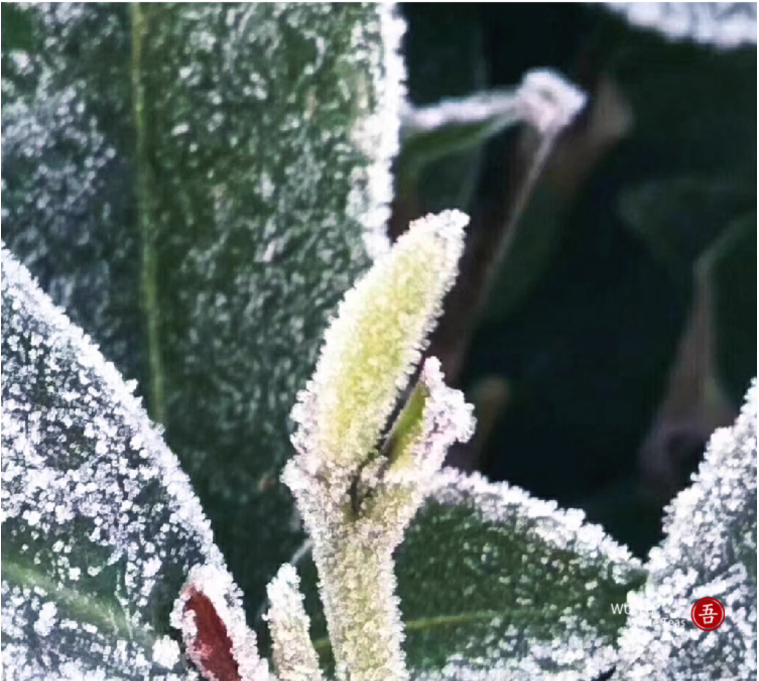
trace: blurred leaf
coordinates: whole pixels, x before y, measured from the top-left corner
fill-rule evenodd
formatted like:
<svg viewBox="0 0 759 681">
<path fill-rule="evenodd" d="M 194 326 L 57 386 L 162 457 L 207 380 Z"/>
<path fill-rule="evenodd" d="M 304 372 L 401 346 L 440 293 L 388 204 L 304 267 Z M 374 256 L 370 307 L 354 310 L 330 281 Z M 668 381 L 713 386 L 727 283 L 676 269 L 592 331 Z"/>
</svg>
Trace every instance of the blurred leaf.
<svg viewBox="0 0 759 681">
<path fill-rule="evenodd" d="M 730 176 L 729 172 L 724 171 L 712 177 L 700 177 L 689 175 L 648 180 L 624 189 L 619 198 L 619 209 L 625 222 L 642 235 L 656 256 L 665 260 L 682 259 L 691 263 L 716 239 L 733 217 L 756 204 L 756 184 L 752 183 L 741 186 L 741 179 L 723 179 Z"/>
<path fill-rule="evenodd" d="M 553 678 L 553 673 L 588 678 L 614 665 L 616 636 L 626 620 L 625 612 L 613 613 L 611 604 L 625 604 L 627 592 L 641 585 L 646 573 L 628 551 L 608 538 L 599 526 L 584 524 L 582 511 L 558 511 L 555 503 L 540 501 L 505 483 L 491 484 L 478 475 L 466 476 L 449 469 L 438 476 L 432 493 L 410 527 L 397 555 L 398 590 L 406 629 L 405 647 L 409 665 L 420 679 L 460 662 L 472 670 L 496 670 L 509 679 Z M 324 625 L 314 599 L 314 572 L 309 560 L 302 568 L 309 604 L 316 617 L 315 636 L 322 637 Z M 322 654 L 327 652 L 326 639 L 318 638 L 316 644 Z"/>
<path fill-rule="evenodd" d="M 741 394 L 746 390 L 750 377 L 757 375 L 757 289 L 754 284 L 757 280 L 757 215 L 755 209 L 734 220 L 720 243 L 716 244 L 711 254 L 711 279 L 713 290 L 715 329 L 716 364 L 720 381 L 735 404 L 739 403 Z"/>
<path fill-rule="evenodd" d="M 173 674 L 190 672 L 180 659 L 178 645 L 169 638 L 169 612 L 192 566 L 209 563 L 224 571 L 223 558 L 213 543 L 210 525 L 177 462 L 116 370 L 32 281 L 27 271 L 2 248 L 2 326 L 3 524 L 2 528 L 3 664 L 12 679 L 82 678 L 96 673 L 123 679 L 177 679 Z"/>
<path fill-rule="evenodd" d="M 644 590 L 628 599 L 631 615 L 620 640 L 621 652 L 620 679 L 688 679 L 694 681 L 718 678 L 751 679 L 756 676 L 757 591 L 756 586 L 757 545 L 757 482 L 756 383 L 746 397 L 746 405 L 732 429 L 720 429 L 713 435 L 693 485 L 681 493 L 669 507 L 664 526 L 666 537 L 662 545 L 651 551 L 648 565 L 650 576 Z M 716 630 L 704 633 L 690 622 L 692 607 L 697 600 L 707 596 L 719 599 L 726 611 L 725 622 Z"/>
<path fill-rule="evenodd" d="M 524 110 L 517 90 L 496 90 L 477 93 L 458 99 L 451 99 L 426 107 L 407 107 L 402 116 L 401 140 L 402 150 L 398 160 L 398 183 L 402 194 L 407 183 L 415 183 L 421 170 L 429 163 L 454 153 L 478 147 L 494 135 L 524 119 Z"/>
<path fill-rule="evenodd" d="M 288 414 L 297 392 L 310 374 L 326 319 L 341 295 L 387 241 L 382 231 L 391 194 L 390 159 L 395 151 L 401 66 L 394 50 L 402 29 L 386 6 L 256 4 L 53 5 L 24 8 L 35 24 L 35 49 L 12 60 L 16 72 L 3 85 L 3 228 L 9 247 L 40 279 L 42 287 L 97 341 L 126 376 L 138 378 L 153 417 L 164 421 L 168 440 L 192 478 L 234 572 L 252 605 L 262 600 L 264 583 L 297 545 L 299 531 L 290 499 L 278 482 L 279 471 L 290 454 Z"/>
<path fill-rule="evenodd" d="M 406 3 L 401 6 L 409 25 L 404 41 L 403 51 L 408 71 L 408 99 L 413 106 L 422 107 L 433 105 L 442 100 L 465 97 L 486 87 L 486 67 L 483 53 L 480 25 L 480 9 L 476 3 L 431 4 L 427 3 Z M 398 161 L 396 186 L 399 199 L 411 194 L 416 205 L 410 218 L 451 208 L 469 210 L 480 161 L 481 147 L 474 146 L 440 158 L 425 165 L 417 177 L 404 172 L 402 157 Z"/>
</svg>

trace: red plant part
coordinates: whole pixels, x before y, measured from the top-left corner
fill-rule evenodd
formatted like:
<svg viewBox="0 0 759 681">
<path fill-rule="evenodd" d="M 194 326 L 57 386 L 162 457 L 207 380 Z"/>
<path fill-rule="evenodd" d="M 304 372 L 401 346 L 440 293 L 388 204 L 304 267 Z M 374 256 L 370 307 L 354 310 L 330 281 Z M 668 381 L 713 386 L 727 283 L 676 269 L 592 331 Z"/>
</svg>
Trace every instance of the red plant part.
<svg viewBox="0 0 759 681">
<path fill-rule="evenodd" d="M 185 632 L 186 654 L 198 669 L 206 681 L 242 681 L 238 664 L 233 652 L 233 643 L 226 626 L 210 598 L 192 584 L 186 587 L 183 616 L 194 620 L 195 630 L 194 634 Z"/>
</svg>

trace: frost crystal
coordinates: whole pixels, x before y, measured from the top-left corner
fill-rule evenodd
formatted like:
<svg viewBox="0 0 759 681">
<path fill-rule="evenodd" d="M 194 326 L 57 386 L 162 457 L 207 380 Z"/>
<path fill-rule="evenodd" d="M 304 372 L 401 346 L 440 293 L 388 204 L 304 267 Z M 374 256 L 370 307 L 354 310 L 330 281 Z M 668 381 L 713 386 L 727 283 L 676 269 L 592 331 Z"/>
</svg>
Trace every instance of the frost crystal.
<svg viewBox="0 0 759 681">
<path fill-rule="evenodd" d="M 665 524 L 666 537 L 661 547 L 652 550 L 649 559 L 650 578 L 643 592 L 631 594 L 628 602 L 631 614 L 628 626 L 620 640 L 622 661 L 618 678 L 631 680 L 648 679 L 666 681 L 698 681 L 710 679 L 755 679 L 757 670 L 756 562 L 757 542 L 757 390 L 755 382 L 748 394 L 741 414 L 732 428 L 717 430 L 711 438 L 705 457 L 691 487 L 680 493 L 668 509 Z M 717 598 L 727 611 L 724 623 L 716 631 L 701 631 L 691 623 L 691 609 L 695 601 L 706 596 Z"/>
<path fill-rule="evenodd" d="M 261 660 L 258 654 L 255 635 L 247 626 L 239 591 L 226 570 L 210 565 L 202 565 L 191 569 L 187 582 L 176 601 L 171 614 L 171 624 L 181 632 L 187 654 L 208 681 L 271 681 L 267 663 Z"/>
<path fill-rule="evenodd" d="M 531 71 L 527 73 L 522 84 L 519 89 L 519 100 L 523 113 L 524 118 L 529 121 L 543 134 L 555 134 L 571 122 L 585 104 L 587 98 L 583 92 L 553 71 L 545 69 Z"/>
<path fill-rule="evenodd" d="M 382 3 L 377 6 L 383 50 L 368 50 L 365 39 L 355 45 L 355 49 L 366 51 L 377 102 L 376 108 L 357 123 L 352 135 L 354 143 L 374 162 L 366 168 L 366 180 L 356 184 L 356 189 L 365 183 L 367 193 L 363 197 L 355 189 L 349 196 L 348 208 L 349 216 L 354 217 L 364 226 L 364 239 L 367 251 L 372 258 L 377 258 L 390 248 L 386 229 L 393 197 L 393 183 L 391 165 L 399 150 L 400 109 L 405 96 L 405 64 L 400 52 L 402 38 L 406 28 L 405 23 L 398 14 L 394 3 Z"/>
<path fill-rule="evenodd" d="M 221 555 L 213 543 L 210 527 L 184 474 L 115 368 L 36 286 L 25 269 L 2 248 L 2 599 L 2 647 L 6 678 L 43 680 L 92 678 L 163 679 L 193 678 L 192 672 L 167 647 L 168 613 L 191 566 L 206 562 L 226 575 Z"/>
<path fill-rule="evenodd" d="M 560 510 L 554 502 L 541 501 L 506 483 L 488 483 L 483 477 L 445 469 L 434 477 L 428 498 L 412 523 L 397 557 L 399 587 L 407 634 L 406 648 L 415 679 L 507 679 L 511 681 L 591 679 L 614 666 L 616 659 L 615 639 L 626 618 L 615 614 L 610 605 L 624 601 L 629 590 L 640 585 L 645 572 L 627 550 L 610 539 L 599 526 L 586 524 L 580 510 Z"/>
<path fill-rule="evenodd" d="M 414 148 L 414 138 L 439 134 L 441 141 L 437 146 L 442 150 L 452 151 L 456 148 L 463 148 L 477 139 L 484 139 L 519 121 L 527 121 L 543 134 L 556 133 L 573 119 L 584 105 L 586 100 L 585 94 L 554 71 L 542 69 L 529 71 L 517 89 L 496 90 L 474 94 L 466 97 L 446 100 L 430 106 L 415 107 L 406 102 L 402 114 L 402 130 L 405 148 Z M 441 142 L 444 136 L 455 138 L 449 141 Z M 451 132 L 457 129 L 461 130 L 455 136 Z M 463 132 L 467 129 L 471 131 L 468 135 Z"/>
<path fill-rule="evenodd" d="M 381 451 L 375 445 L 441 308 L 442 298 L 452 284 L 463 245 L 463 229 L 468 219 L 460 213 L 448 212 L 417 221 L 346 295 L 327 333 L 314 377 L 292 412 L 299 428 L 293 439 L 299 454 L 287 464 L 282 479 L 292 491 L 313 541 L 313 554 L 320 578 L 320 591 L 335 658 L 337 679 L 397 681 L 408 678 L 401 647 L 403 632 L 398 609 L 392 555 L 452 442 L 470 437 L 473 427 L 471 411 L 458 392 L 445 388 L 437 359 L 428 359 L 421 371 L 420 379 Z"/>
<path fill-rule="evenodd" d="M 273 642 L 273 657 L 278 679 L 282 681 L 321 681 L 322 677 L 319 667 L 319 661 L 309 635 L 309 620 L 303 605 L 303 597 L 299 590 L 299 579 L 293 566 L 285 563 L 267 588 L 269 599 L 271 604 L 267 616 Z"/>
<path fill-rule="evenodd" d="M 701 43 L 710 44 L 723 49 L 735 48 L 747 44 L 757 44 L 757 7 L 755 2 L 732 3 L 728 2 L 706 2 L 702 3 L 686 2 L 617 2 L 605 4 L 611 9 L 626 17 L 630 23 L 657 30 L 671 39 L 688 39 Z"/>
<path fill-rule="evenodd" d="M 415 221 L 389 253 L 378 260 L 373 267 L 345 296 L 338 309 L 337 315 L 325 333 L 323 346 L 313 379 L 300 394 L 292 415 L 299 427 L 293 442 L 311 470 L 328 460 L 348 466 L 360 464 L 373 448 L 402 388 L 420 357 L 433 323 L 442 310 L 441 301 L 454 281 L 458 260 L 463 249 L 463 237 L 468 218 L 458 211 L 448 211 Z"/>
<path fill-rule="evenodd" d="M 180 651 L 177 642 L 166 636 L 155 641 L 152 652 L 153 660 L 156 664 L 169 669 L 173 667 L 178 663 L 180 656 Z"/>
</svg>

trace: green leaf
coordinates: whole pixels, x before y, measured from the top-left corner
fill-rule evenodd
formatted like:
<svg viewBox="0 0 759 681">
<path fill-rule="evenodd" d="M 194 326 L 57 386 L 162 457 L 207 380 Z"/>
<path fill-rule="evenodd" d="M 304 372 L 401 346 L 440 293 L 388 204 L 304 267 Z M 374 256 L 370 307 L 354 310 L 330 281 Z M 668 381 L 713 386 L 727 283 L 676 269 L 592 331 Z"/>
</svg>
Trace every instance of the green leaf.
<svg viewBox="0 0 759 681">
<path fill-rule="evenodd" d="M 457 211 L 449 211 L 436 216 L 428 216 L 414 222 L 408 232 L 401 236 L 389 253 L 377 261 L 373 268 L 348 291 L 324 337 L 324 343 L 314 375 L 293 411 L 293 417 L 300 426 L 295 439 L 296 447 L 310 462 L 309 469 L 321 465 L 356 469 L 373 454 L 381 432 L 427 343 L 427 336 L 442 311 L 442 300 L 454 281 L 464 241 L 464 228 L 469 218 Z"/>
<path fill-rule="evenodd" d="M 417 107 L 425 107 L 446 99 L 461 97 L 486 88 L 486 65 L 480 25 L 480 9 L 476 4 L 454 3 L 436 5 L 434 13 L 424 4 L 405 3 L 401 9 L 408 23 L 408 30 L 403 43 L 403 52 L 407 68 L 408 102 Z M 405 169 L 403 143 L 395 166 L 397 200 L 412 200 L 420 215 L 452 208 L 468 211 L 481 155 L 481 147 L 475 146 L 426 164 L 416 179 Z"/>
<path fill-rule="evenodd" d="M 2 248 L 2 505 L 3 663 L 14 679 L 82 678 L 94 672 L 121 679 L 178 678 L 170 674 L 188 673 L 176 643 L 169 637 L 169 613 L 190 570 L 197 565 L 212 565 L 224 573 L 223 558 L 213 542 L 209 523 L 176 460 L 117 371 L 32 281 L 27 271 Z"/>
<path fill-rule="evenodd" d="M 540 501 L 504 483 L 492 484 L 477 475 L 465 476 L 448 469 L 439 478 L 434 490 L 408 532 L 398 556 L 399 591 L 407 630 L 408 663 L 418 669 L 440 668 L 456 655 L 473 668 L 501 667 L 516 679 L 571 672 L 589 677 L 614 665 L 613 643 L 626 615 L 613 613 L 611 604 L 624 603 L 628 591 L 640 585 L 644 572 L 626 550 L 607 537 L 599 526 L 584 524 L 582 511 L 557 511 L 555 503 Z"/>
<path fill-rule="evenodd" d="M 645 589 L 629 599 L 631 616 L 620 640 L 621 658 L 619 678 L 699 681 L 713 678 L 751 679 L 756 676 L 757 589 L 756 584 L 757 547 L 757 389 L 754 381 L 741 414 L 732 428 L 717 430 L 711 438 L 705 457 L 691 487 L 681 492 L 668 509 L 664 524 L 666 536 L 661 546 L 652 549 L 648 562 L 649 576 Z M 716 631 L 701 631 L 691 621 L 691 610 L 697 600 L 707 596 L 719 599 L 726 611 L 725 622 Z"/>
<path fill-rule="evenodd" d="M 289 454 L 289 409 L 312 370 L 323 328 L 341 295 L 387 244 L 383 231 L 391 195 L 390 160 L 396 149 L 402 69 L 395 51 L 402 29 L 388 7 L 375 5 L 206 4 L 66 5 L 25 7 L 35 26 L 35 49 L 12 58 L 13 78 L 3 81 L 3 227 L 8 246 L 40 279 L 42 287 L 93 337 L 125 376 L 137 379 L 152 416 L 164 424 L 168 441 L 192 479 L 232 567 L 253 609 L 263 598 L 265 582 L 296 547 L 300 537 L 289 496 L 277 480 Z"/>
<path fill-rule="evenodd" d="M 446 678 L 459 664 L 473 672 L 495 670 L 508 679 L 591 678 L 616 664 L 615 640 L 626 619 L 625 611 L 617 612 L 611 606 L 624 606 L 628 592 L 641 586 L 646 573 L 628 551 L 607 537 L 599 526 L 584 524 L 581 510 L 558 511 L 555 503 L 536 500 L 521 490 L 502 483 L 488 483 L 479 475 L 466 476 L 447 468 L 436 479 L 432 493 L 408 529 L 397 556 L 398 589 L 406 632 L 405 646 L 408 663 L 417 678 Z M 329 652 L 311 586 L 308 601 L 315 618 L 316 647 L 323 655 Z M 306 583 L 315 577 L 308 562 L 301 568 Z"/>
<path fill-rule="evenodd" d="M 517 90 L 496 90 L 477 93 L 462 98 L 446 100 L 434 105 L 419 108 L 407 107 L 402 118 L 402 151 L 398 160 L 400 177 L 398 181 L 401 186 L 416 180 L 417 176 L 426 165 L 448 155 L 477 148 L 487 140 L 510 126 L 523 121 L 524 113 Z"/>
</svg>

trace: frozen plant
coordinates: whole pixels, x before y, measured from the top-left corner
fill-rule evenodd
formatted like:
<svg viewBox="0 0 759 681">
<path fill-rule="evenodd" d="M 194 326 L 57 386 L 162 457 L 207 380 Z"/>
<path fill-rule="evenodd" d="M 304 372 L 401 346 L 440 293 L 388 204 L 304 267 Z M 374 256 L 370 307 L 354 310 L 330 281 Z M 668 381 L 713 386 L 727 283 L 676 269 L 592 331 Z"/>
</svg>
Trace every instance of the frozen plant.
<svg viewBox="0 0 759 681">
<path fill-rule="evenodd" d="M 434 317 L 440 313 L 442 298 L 453 282 L 467 220 L 461 213 L 451 212 L 416 222 L 395 246 L 390 256 L 379 260 L 367 275 L 348 293 L 327 333 L 314 377 L 293 412 L 299 427 L 294 439 L 298 454 L 286 467 L 283 479 L 293 492 L 314 544 L 314 555 L 338 678 L 359 681 L 381 678 L 391 681 L 409 678 L 401 647 L 403 632 L 398 605 L 392 555 L 442 463 L 448 446 L 457 440 L 467 440 L 473 429 L 471 411 L 460 393 L 444 386 L 437 359 L 427 359 L 407 404 L 396 419 L 385 446 L 378 446 L 381 432 L 419 357 Z"/>
<path fill-rule="evenodd" d="M 757 3 L 744 2 L 611 2 L 605 5 L 625 17 L 632 24 L 656 30 L 673 40 L 689 40 L 714 46 L 719 49 L 732 49 L 757 43 Z"/>
<path fill-rule="evenodd" d="M 599 677 L 626 679 L 750 678 L 756 672 L 756 387 L 734 428 L 716 432 L 694 484 L 674 501 L 666 525 L 668 536 L 644 567 L 575 511 L 561 511 L 506 485 L 440 469 L 447 445 L 472 433 L 472 416 L 460 393 L 446 388 L 434 357 L 425 360 L 408 398 L 388 430 L 386 421 L 410 377 L 442 298 L 453 277 L 466 219 L 455 211 L 419 221 L 348 293 L 331 325 L 314 376 L 295 407 L 297 453 L 284 472 L 310 531 L 337 679 L 574 679 Z M 9 679 L 186 679 L 316 681 L 331 673 L 321 669 L 301 591 L 313 589 L 285 564 L 269 587 L 273 673 L 260 655 L 241 606 L 240 594 L 210 536 L 207 522 L 175 460 L 116 371 L 36 286 L 24 269 L 3 249 L 3 654 Z M 705 595 L 718 596 L 729 611 L 723 627 L 713 633 L 678 629 L 670 620 L 687 620 L 692 601 Z M 628 599 L 630 616 L 610 606 Z M 687 658 L 671 653 L 680 646 L 693 647 Z M 650 650 L 661 650 L 652 668 Z"/>
<path fill-rule="evenodd" d="M 382 231 L 391 198 L 389 166 L 404 119 L 406 140 L 437 144 L 451 127 L 463 127 L 475 138 L 522 120 L 535 127 L 545 147 L 582 107 L 584 96 L 552 73 L 528 73 L 518 89 L 415 111 L 401 106 L 403 67 L 396 48 L 404 26 L 386 5 L 198 4 L 120 6 L 72 4 L 24 7 L 44 29 L 44 50 L 5 55 L 13 77 L 3 81 L 3 220 L 10 250 L 2 250 L 2 648 L 6 679 L 278 681 L 433 679 L 548 680 L 750 678 L 756 673 L 756 388 L 735 428 L 716 433 L 694 485 L 671 505 L 665 540 L 644 565 L 576 510 L 563 510 L 511 486 L 441 468 L 447 446 L 472 434 L 473 415 L 459 392 L 446 387 L 438 362 L 423 352 L 461 254 L 467 217 L 452 211 L 418 221 L 391 249 Z M 721 597 L 729 613 L 718 632 L 677 631 L 665 620 L 641 619 L 641 601 L 669 618 L 687 619 L 694 597 Z M 289 563 L 280 564 L 300 538 L 287 491 L 276 484 L 282 469 L 311 540 Z M 155 262 L 178 263 L 143 311 L 139 291 L 157 286 Z M 270 660 L 254 632 L 256 607 L 269 596 L 262 614 L 271 636 Z M 348 290 L 326 331 L 315 373 L 302 392 L 328 313 Z M 141 380 L 155 426 L 119 370 Z M 285 416 L 293 402 L 295 456 L 288 458 Z M 132 328 L 152 325 L 147 349 L 135 342 Z M 202 507 L 183 468 L 207 495 Z M 629 601 L 631 616 L 613 606 Z M 314 93 L 329 93 L 319 107 Z"/>
</svg>

